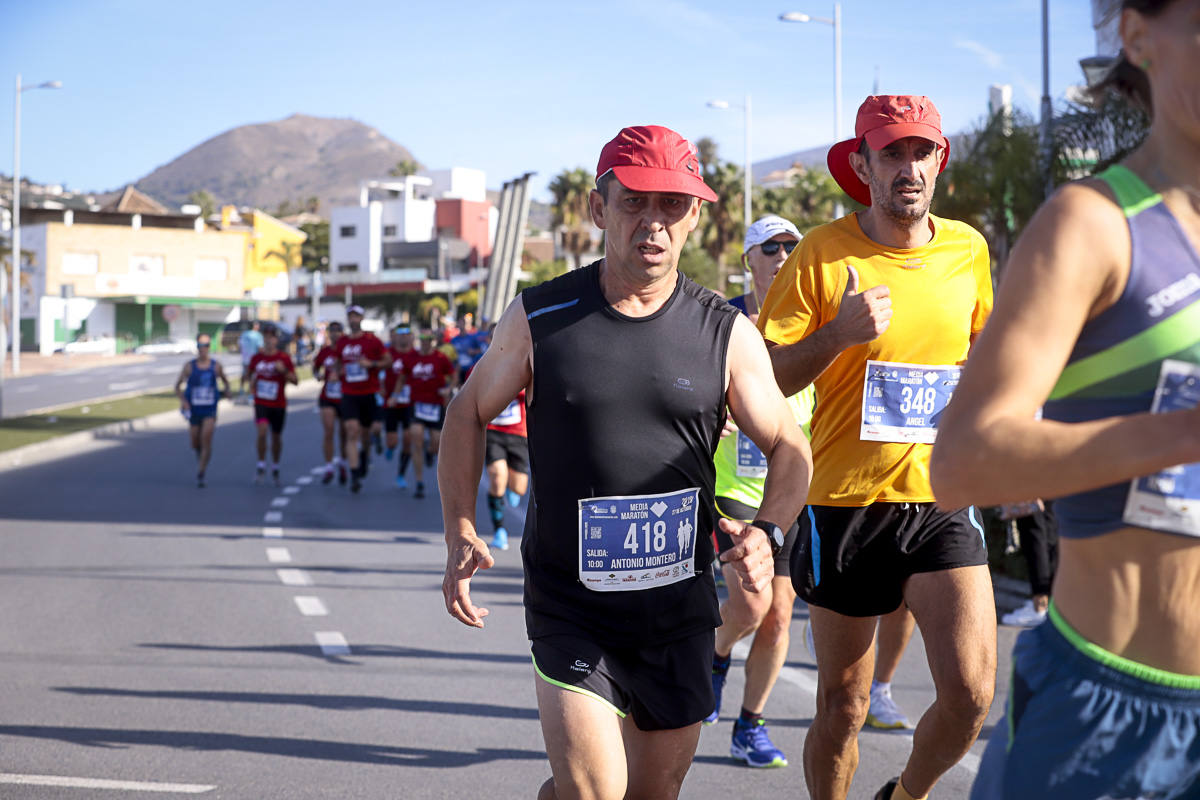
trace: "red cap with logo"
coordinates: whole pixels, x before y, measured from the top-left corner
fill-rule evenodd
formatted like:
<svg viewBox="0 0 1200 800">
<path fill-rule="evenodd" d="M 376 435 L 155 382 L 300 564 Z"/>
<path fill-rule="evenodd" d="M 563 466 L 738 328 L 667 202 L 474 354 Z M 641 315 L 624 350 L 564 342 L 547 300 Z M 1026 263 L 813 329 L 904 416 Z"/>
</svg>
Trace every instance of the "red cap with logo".
<svg viewBox="0 0 1200 800">
<path fill-rule="evenodd" d="M 665 127 L 651 125 L 625 127 L 602 149 L 596 171 L 598 178 L 611 171 L 623 186 L 633 191 L 682 193 L 712 202 L 717 201 L 717 196 L 702 180 L 697 153 L 692 144 L 677 133 Z"/>
<path fill-rule="evenodd" d="M 870 188 L 859 179 L 849 163 L 849 154 L 858 150 L 864 138 L 871 149 L 880 150 L 898 139 L 915 136 L 932 141 L 946 150 L 938 172 L 945 169 L 949 159 L 949 141 L 942 135 L 940 114 L 930 99 L 924 96 L 884 95 L 868 96 L 858 110 L 855 128 L 855 138 L 835 144 L 828 153 L 827 162 L 831 174 L 840 187 L 853 199 L 865 205 L 871 205 Z"/>
</svg>

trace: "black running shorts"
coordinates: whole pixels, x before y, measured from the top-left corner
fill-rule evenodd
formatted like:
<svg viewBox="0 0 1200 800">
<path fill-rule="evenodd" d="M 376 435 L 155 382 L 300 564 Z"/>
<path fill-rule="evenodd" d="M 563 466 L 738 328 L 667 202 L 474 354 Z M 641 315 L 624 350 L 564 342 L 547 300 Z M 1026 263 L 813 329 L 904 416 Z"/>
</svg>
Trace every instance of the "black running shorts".
<svg viewBox="0 0 1200 800">
<path fill-rule="evenodd" d="M 748 522 L 756 519 L 757 509 L 727 497 L 716 497 L 716 510 L 720 516 L 733 520 Z M 798 521 L 794 521 L 786 531 L 783 549 L 775 558 L 775 577 L 790 576 L 790 560 L 798 535 Z M 714 530 L 718 555 L 734 547 L 732 538 L 717 525 Z M 719 570 L 721 565 L 719 560 L 714 560 L 714 567 Z"/>
<path fill-rule="evenodd" d="M 377 405 L 375 394 L 345 394 L 341 400 L 342 420 L 357 420 L 362 428 L 368 428 L 375 422 Z"/>
<path fill-rule="evenodd" d="M 712 656 L 715 645 L 715 630 L 707 629 L 693 635 L 664 644 L 644 647 L 617 647 L 599 644 L 584 634 L 557 634 L 533 640 L 531 647 L 535 671 L 540 679 L 563 689 L 589 696 L 606 705 L 622 718 L 631 715 L 638 728 L 645 731 L 677 729 L 698 723 L 710 713 L 715 704 L 712 682 Z"/>
<path fill-rule="evenodd" d="M 510 470 L 523 474 L 529 475 L 528 437 L 513 433 L 486 429 L 486 453 L 485 464 L 491 464 L 498 461 L 504 461 Z"/>
<path fill-rule="evenodd" d="M 255 404 L 254 408 L 256 424 L 266 423 L 275 434 L 280 434 L 284 427 L 286 416 L 286 408 L 282 407 L 272 407 Z"/>
<path fill-rule="evenodd" d="M 797 594 L 808 603 L 849 616 L 866 617 L 888 613 L 901 606 L 905 581 L 913 574 L 988 564 L 987 552 L 980 515 L 973 506 L 950 512 L 940 511 L 934 503 L 877 503 L 862 507 L 807 506 L 800 516 L 800 536 L 791 558 L 791 575 Z"/>
<path fill-rule="evenodd" d="M 398 430 L 403 431 L 407 430 L 412 420 L 412 409 L 410 405 L 385 407 L 384 412 L 384 427 L 386 432 L 392 433 Z"/>
</svg>

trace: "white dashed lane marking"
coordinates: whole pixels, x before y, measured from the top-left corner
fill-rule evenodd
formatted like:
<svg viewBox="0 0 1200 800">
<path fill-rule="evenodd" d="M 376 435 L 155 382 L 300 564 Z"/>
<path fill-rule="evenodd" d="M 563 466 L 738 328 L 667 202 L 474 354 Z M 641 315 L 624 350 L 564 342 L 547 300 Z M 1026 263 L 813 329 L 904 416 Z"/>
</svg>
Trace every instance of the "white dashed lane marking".
<svg viewBox="0 0 1200 800">
<path fill-rule="evenodd" d="M 313 581 L 306 571 L 299 569 L 278 569 L 276 571 L 280 580 L 284 585 L 295 586 L 307 586 L 312 585 Z"/>
<path fill-rule="evenodd" d="M 304 476 L 297 478 L 296 483 L 302 485 L 308 485 L 313 483 L 313 478 L 310 476 Z"/>
<path fill-rule="evenodd" d="M 290 502 L 290 498 L 286 497 L 277 497 L 271 500 L 271 506 L 274 508 L 283 508 L 287 506 Z"/>
<path fill-rule="evenodd" d="M 343 655 L 350 654 L 351 650 L 345 637 L 339 632 L 316 632 L 315 637 L 316 641 L 321 650 L 324 655 Z"/>
<path fill-rule="evenodd" d="M 290 486 L 283 488 L 283 493 L 286 495 L 293 495 L 298 494 L 301 490 L 300 486 Z"/>
<path fill-rule="evenodd" d="M 291 555 L 287 548 L 283 547 L 268 547 L 266 550 L 268 560 L 273 563 L 287 563 L 292 561 Z"/>
<path fill-rule="evenodd" d="M 313 596 L 294 596 L 294 601 L 301 613 L 306 616 L 324 616 L 329 614 L 328 609 L 320 598 Z"/>
<path fill-rule="evenodd" d="M 193 794 L 205 793 L 214 790 L 216 786 L 208 785 L 137 781 L 128 781 L 75 777 L 39 775 L 0 773 L 0 784 L 6 784 L 129 791 Z"/>
<path fill-rule="evenodd" d="M 263 521 L 266 523 L 281 523 L 283 516 L 281 511 L 270 511 L 265 513 Z"/>
</svg>

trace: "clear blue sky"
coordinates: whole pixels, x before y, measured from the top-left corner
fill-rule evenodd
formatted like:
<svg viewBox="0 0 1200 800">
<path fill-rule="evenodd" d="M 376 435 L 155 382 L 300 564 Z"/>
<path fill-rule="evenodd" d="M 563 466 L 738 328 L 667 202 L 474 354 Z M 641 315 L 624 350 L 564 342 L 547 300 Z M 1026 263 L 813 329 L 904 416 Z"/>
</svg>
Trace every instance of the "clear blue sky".
<svg viewBox="0 0 1200 800">
<path fill-rule="evenodd" d="M 832 28 L 826 25 L 781 23 L 777 14 L 790 10 L 832 17 L 830 0 L 574 0 L 294 2 L 185 3 L 156 0 L 0 0 L 0 173 L 12 172 L 12 99 L 16 73 L 27 83 L 61 79 L 62 90 L 23 93 L 22 173 L 38 182 L 60 182 L 75 190 L 107 190 L 134 181 L 212 136 L 242 124 L 281 119 L 294 113 L 358 119 L 407 147 L 428 167 L 466 166 L 484 169 L 491 188 L 526 171 L 536 171 L 535 196 L 547 200 L 546 185 L 556 172 L 581 165 L 593 169 L 601 146 L 625 124 L 665 124 L 693 139 L 711 135 L 729 161 L 743 159 L 743 113 L 709 109 L 707 100 L 751 98 L 754 161 L 833 141 Z M 878 81 L 880 93 L 928 94 L 938 105 L 948 133 L 965 130 L 984 116 L 989 84 L 1011 83 L 1015 105 L 1037 115 L 1041 89 L 1041 0 L 923 0 L 843 0 L 843 130 L 851 136 L 856 108 Z M 1077 59 L 1095 53 L 1088 0 L 1051 0 L 1051 95 L 1059 103 L 1067 86 L 1082 82 Z"/>
</svg>

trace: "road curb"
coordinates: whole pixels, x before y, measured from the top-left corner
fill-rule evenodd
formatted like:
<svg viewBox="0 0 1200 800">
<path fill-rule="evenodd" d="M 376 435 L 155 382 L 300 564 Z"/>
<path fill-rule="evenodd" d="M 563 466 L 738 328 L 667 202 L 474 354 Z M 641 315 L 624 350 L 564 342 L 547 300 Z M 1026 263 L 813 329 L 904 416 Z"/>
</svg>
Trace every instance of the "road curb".
<svg viewBox="0 0 1200 800">
<path fill-rule="evenodd" d="M 178 409 L 103 425 L 95 428 L 55 437 L 44 441 L 0 452 L 0 473 L 98 449 L 115 440 L 139 431 L 172 428 L 182 430 L 186 423 Z M 301 380 L 290 399 L 307 399 L 319 389 L 320 383 L 312 379 Z M 234 405 L 228 414 L 251 407 Z"/>
</svg>

